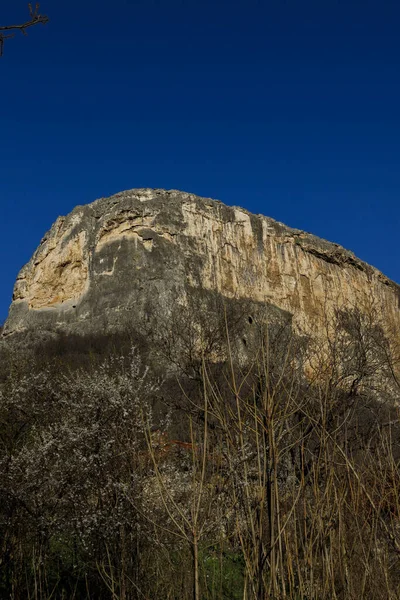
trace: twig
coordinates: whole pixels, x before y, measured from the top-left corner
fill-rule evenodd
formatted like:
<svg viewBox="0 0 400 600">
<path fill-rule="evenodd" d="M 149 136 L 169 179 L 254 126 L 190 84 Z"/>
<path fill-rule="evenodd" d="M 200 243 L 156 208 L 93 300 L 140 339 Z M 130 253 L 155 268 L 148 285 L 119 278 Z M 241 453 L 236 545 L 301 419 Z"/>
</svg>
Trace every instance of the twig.
<svg viewBox="0 0 400 600">
<path fill-rule="evenodd" d="M 4 26 L 0 26 L 0 32 L 5 31 L 21 31 L 22 35 L 27 35 L 26 29 L 38 24 L 48 24 L 49 18 L 45 15 L 39 15 L 39 3 L 36 3 L 34 10 L 29 2 L 28 6 L 30 16 L 30 20 L 24 23 L 20 24 Z M 12 38 L 15 36 L 15 33 L 5 34 L 0 33 L 0 58 L 3 54 L 4 40 Z"/>
</svg>

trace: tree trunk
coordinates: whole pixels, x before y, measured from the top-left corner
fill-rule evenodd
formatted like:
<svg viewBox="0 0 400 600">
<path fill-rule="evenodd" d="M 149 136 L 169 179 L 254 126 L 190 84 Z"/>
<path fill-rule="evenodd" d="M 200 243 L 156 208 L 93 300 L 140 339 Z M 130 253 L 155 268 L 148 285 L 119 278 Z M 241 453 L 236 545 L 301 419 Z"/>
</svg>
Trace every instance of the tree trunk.
<svg viewBox="0 0 400 600">
<path fill-rule="evenodd" d="M 198 548 L 198 539 L 195 533 L 193 536 L 193 574 L 194 578 L 193 583 L 193 600 L 200 600 L 199 572 Z"/>
</svg>

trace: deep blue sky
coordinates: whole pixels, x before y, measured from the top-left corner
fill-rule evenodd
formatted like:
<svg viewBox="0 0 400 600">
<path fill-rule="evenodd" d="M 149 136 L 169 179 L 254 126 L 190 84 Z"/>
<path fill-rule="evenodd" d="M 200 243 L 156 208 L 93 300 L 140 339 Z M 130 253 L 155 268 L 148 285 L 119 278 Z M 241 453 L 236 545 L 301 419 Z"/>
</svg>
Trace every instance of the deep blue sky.
<svg viewBox="0 0 400 600">
<path fill-rule="evenodd" d="M 0 155 L 1 251 L 0 320 L 5 319 L 15 278 L 57 216 L 68 213 L 74 206 L 133 187 L 157 187 L 181 189 L 246 207 L 342 244 L 400 283 L 398 234 L 400 223 L 400 3 L 396 0 L 317 0 L 112 0 L 42 0 L 41 12 L 50 15 L 51 23 L 30 30 L 29 36 L 10 40 L 0 61 L 1 79 L 0 110 L 1 134 Z M 25 0 L 2 0 L 0 14 L 1 24 L 23 20 L 28 12 Z"/>
</svg>

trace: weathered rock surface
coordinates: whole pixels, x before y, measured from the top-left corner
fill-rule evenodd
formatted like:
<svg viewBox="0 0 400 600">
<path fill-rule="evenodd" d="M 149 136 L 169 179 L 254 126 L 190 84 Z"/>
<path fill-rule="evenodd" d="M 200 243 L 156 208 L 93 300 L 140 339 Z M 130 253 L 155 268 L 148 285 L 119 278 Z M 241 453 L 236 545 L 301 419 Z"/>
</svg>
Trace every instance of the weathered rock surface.
<svg viewBox="0 0 400 600">
<path fill-rule="evenodd" d="M 302 231 L 290 228 L 270 218 L 252 214 L 241 208 L 227 206 L 217 201 L 182 192 L 147 189 L 136 189 L 98 200 L 86 206 L 78 206 L 66 217 L 60 217 L 45 236 L 29 263 L 20 271 L 15 286 L 13 300 L 4 329 L 4 335 L 31 329 L 74 331 L 83 333 L 124 327 L 127 320 L 145 318 L 150 304 L 154 304 L 164 313 L 177 304 L 185 305 L 190 294 L 202 291 L 217 292 L 230 299 L 249 299 L 256 302 L 273 304 L 293 314 L 294 323 L 305 330 L 314 331 L 323 326 L 326 318 L 335 308 L 372 306 L 380 312 L 391 327 L 400 328 L 400 287 L 374 268 L 363 262 L 337 244 L 330 243 Z"/>
</svg>

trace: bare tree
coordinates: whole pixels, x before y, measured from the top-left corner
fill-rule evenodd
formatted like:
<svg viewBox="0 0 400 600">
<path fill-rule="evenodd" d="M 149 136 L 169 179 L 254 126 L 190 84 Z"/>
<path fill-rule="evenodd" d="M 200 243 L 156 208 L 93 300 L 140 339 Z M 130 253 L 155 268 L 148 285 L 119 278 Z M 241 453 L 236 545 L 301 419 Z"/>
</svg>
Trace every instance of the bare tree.
<svg viewBox="0 0 400 600">
<path fill-rule="evenodd" d="M 168 391 L 135 350 L 120 354 L 120 346 L 99 362 L 69 368 L 65 358 L 47 364 L 26 355 L 28 350 L 0 350 L 0 598 L 43 600 L 54 598 L 113 600 L 339 600 L 400 600 L 400 452 L 399 349 L 384 331 L 384 314 L 349 307 L 328 318 L 325 339 L 313 340 L 294 330 L 285 314 L 246 312 L 247 330 L 247 347 L 253 350 L 245 362 L 237 359 L 230 322 L 225 315 L 225 343 L 209 310 L 193 322 L 177 319 L 171 343 L 160 335 L 164 356 L 175 364 L 176 383 L 167 414 L 158 408 Z M 200 382 L 186 390 L 186 380 L 200 376 Z"/>
<path fill-rule="evenodd" d="M 40 6 L 37 2 L 34 8 L 33 8 L 31 3 L 28 4 L 30 19 L 22 24 L 8 25 L 4 26 L 0 26 L 0 56 L 4 55 L 3 54 L 4 41 L 11 38 L 15 37 L 15 32 L 20 31 L 23 35 L 27 35 L 26 30 L 31 27 L 40 23 L 45 25 L 50 19 L 45 15 L 39 14 L 39 10 Z M 7 32 L 9 33 L 2 33 Z"/>
</svg>

